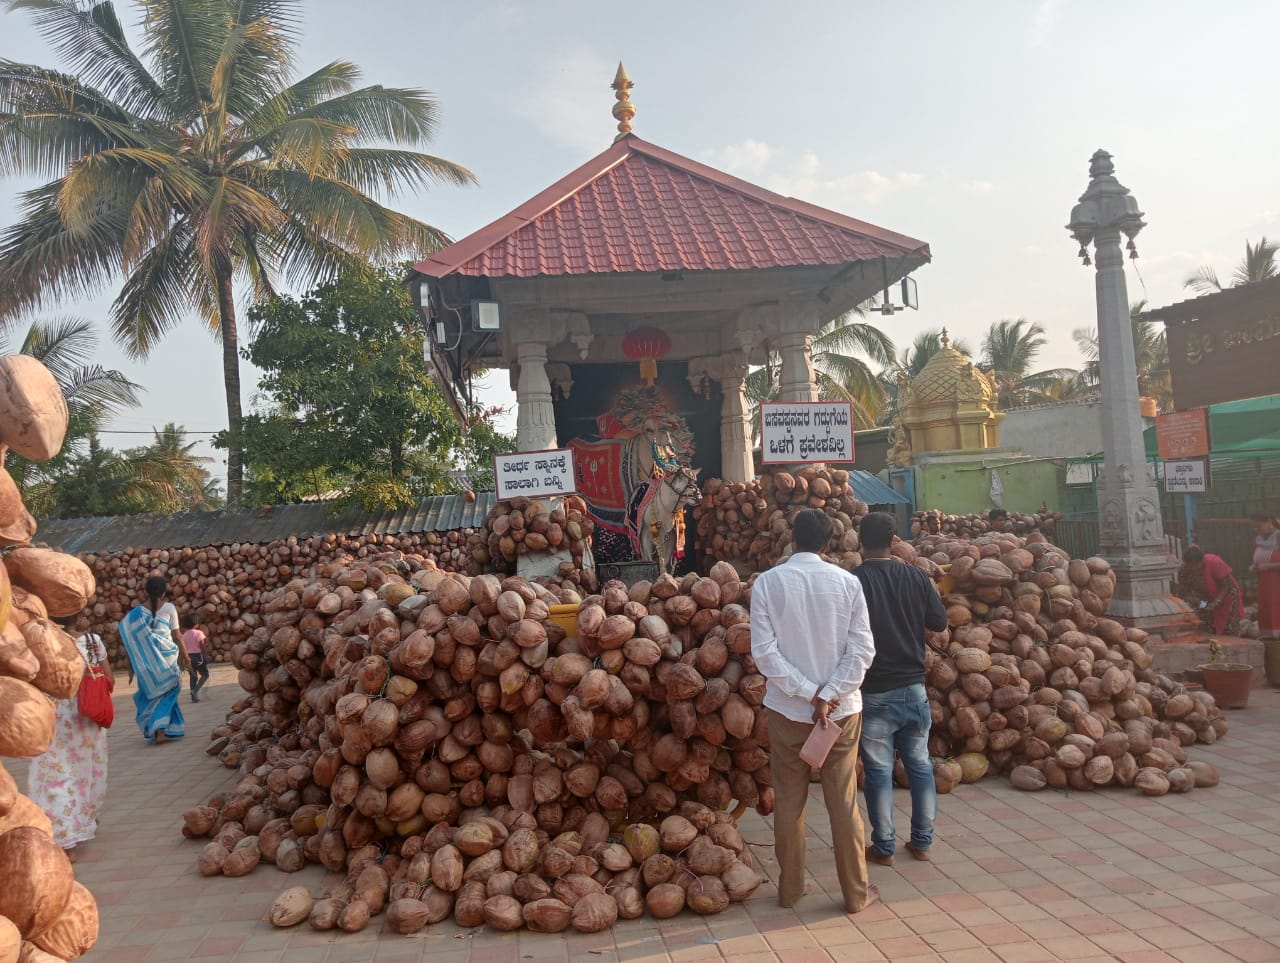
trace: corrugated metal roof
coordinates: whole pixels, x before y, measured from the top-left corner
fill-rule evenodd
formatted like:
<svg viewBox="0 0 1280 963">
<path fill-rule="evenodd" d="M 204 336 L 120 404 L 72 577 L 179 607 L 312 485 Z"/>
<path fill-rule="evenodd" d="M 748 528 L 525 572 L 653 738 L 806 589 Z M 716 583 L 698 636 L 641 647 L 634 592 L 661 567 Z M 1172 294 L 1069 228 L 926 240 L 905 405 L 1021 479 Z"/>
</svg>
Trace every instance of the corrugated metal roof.
<svg viewBox="0 0 1280 963">
<path fill-rule="evenodd" d="M 847 264 L 884 257 L 909 259 L 907 271 L 931 259 L 927 243 L 795 199 L 776 194 L 652 144 L 630 135 L 507 215 L 415 265 L 419 273 L 438 278 L 453 274 L 487 277 L 524 277 L 691 270 L 730 270 Z"/>
<path fill-rule="evenodd" d="M 42 521 L 35 538 L 67 553 L 80 554 L 114 552 L 131 547 L 158 548 L 268 542 L 293 536 L 304 537 L 332 533 L 351 535 L 417 533 L 479 528 L 497 500 L 494 492 L 478 492 L 475 502 L 467 502 L 462 495 L 431 496 L 406 509 L 374 513 L 354 509 L 335 515 L 326 515 L 326 506 L 318 504 L 284 505 L 237 513 L 223 511 L 172 515 L 142 515 Z"/>
<path fill-rule="evenodd" d="M 909 504 L 909 499 L 887 485 L 874 475 L 864 470 L 853 469 L 849 473 L 849 483 L 858 499 L 872 506 L 882 505 Z"/>
</svg>

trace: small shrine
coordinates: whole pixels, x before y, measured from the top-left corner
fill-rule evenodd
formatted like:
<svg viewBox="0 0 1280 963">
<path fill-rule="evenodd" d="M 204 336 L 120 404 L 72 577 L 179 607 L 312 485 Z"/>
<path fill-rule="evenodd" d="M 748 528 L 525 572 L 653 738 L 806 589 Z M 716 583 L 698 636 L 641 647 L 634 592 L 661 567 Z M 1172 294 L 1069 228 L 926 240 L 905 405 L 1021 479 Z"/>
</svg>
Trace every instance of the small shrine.
<svg viewBox="0 0 1280 963">
<path fill-rule="evenodd" d="M 630 79 L 620 64 L 613 85 L 618 133 L 610 147 L 510 213 L 416 264 L 408 279 L 426 325 L 432 373 L 462 421 L 473 408 L 472 373 L 507 368 L 517 397 L 517 446 L 522 453 L 572 448 L 576 486 L 596 524 L 595 549 L 616 560 L 637 557 L 654 506 L 678 493 L 672 511 L 684 513 L 701 482 L 713 477 L 740 483 L 754 478 L 752 407 L 745 388 L 749 372 L 757 366 L 774 365 L 778 401 L 804 402 L 820 398 L 810 345 L 823 326 L 876 295 L 883 295 L 931 258 L 927 243 L 802 201 L 776 194 L 636 137 Z"/>
<path fill-rule="evenodd" d="M 941 346 L 918 375 L 899 384 L 899 424 L 895 426 L 895 446 L 891 455 L 892 463 L 900 467 L 911 463 L 912 450 L 926 452 L 1000 448 L 999 427 L 1004 415 L 998 408 L 997 388 L 993 378 L 978 369 L 970 359 L 952 346 L 945 328 L 941 336 Z"/>
<path fill-rule="evenodd" d="M 1026 457 L 1018 448 L 1001 448 L 1000 427 L 1006 413 L 999 410 L 998 388 L 993 378 L 977 368 L 971 359 L 954 347 L 944 328 L 939 349 L 915 378 L 902 378 L 898 385 L 898 416 L 891 432 L 888 460 L 893 469 L 912 473 L 916 504 L 955 513 L 976 512 L 996 506 L 1018 511 L 1032 511 L 1042 503 L 1057 504 L 1066 470 L 1052 460 Z"/>
</svg>

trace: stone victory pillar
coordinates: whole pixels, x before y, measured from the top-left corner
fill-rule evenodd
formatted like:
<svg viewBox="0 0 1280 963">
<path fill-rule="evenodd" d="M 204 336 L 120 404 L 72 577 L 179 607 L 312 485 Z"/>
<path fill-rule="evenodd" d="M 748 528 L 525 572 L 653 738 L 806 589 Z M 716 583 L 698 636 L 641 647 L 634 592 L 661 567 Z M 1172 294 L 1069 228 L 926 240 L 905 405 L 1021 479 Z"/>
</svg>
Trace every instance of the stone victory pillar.
<svg viewBox="0 0 1280 963">
<path fill-rule="evenodd" d="M 1072 212 L 1068 229 L 1081 246 L 1080 255 L 1086 265 L 1090 264 L 1089 245 L 1094 249 L 1103 438 L 1105 463 L 1097 491 L 1101 554 L 1112 563 L 1118 581 L 1108 615 L 1125 623 L 1156 631 L 1182 623 L 1188 610 L 1182 602 L 1168 594 L 1175 564 L 1165 545 L 1161 512 L 1153 475 L 1148 472 L 1138 397 L 1135 357 L 1121 238 L 1127 237 L 1129 253 L 1136 258 L 1134 238 L 1145 225 L 1135 197 L 1115 178 L 1111 155 L 1099 149 L 1091 158 L 1089 186 Z"/>
</svg>

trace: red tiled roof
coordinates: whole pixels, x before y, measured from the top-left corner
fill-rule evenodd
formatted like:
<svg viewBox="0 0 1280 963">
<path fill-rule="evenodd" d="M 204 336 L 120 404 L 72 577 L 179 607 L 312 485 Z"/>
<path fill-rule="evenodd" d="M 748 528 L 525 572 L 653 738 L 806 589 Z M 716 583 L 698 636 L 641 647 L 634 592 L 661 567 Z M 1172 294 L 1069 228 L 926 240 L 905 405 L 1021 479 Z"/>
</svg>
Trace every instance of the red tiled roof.
<svg viewBox="0 0 1280 963">
<path fill-rule="evenodd" d="M 930 257 L 928 244 L 761 188 L 629 135 L 509 214 L 415 265 L 418 273 L 437 278 L 451 275 L 522 277 L 687 270 L 732 270 L 781 267 L 836 265 L 882 257 Z"/>
</svg>

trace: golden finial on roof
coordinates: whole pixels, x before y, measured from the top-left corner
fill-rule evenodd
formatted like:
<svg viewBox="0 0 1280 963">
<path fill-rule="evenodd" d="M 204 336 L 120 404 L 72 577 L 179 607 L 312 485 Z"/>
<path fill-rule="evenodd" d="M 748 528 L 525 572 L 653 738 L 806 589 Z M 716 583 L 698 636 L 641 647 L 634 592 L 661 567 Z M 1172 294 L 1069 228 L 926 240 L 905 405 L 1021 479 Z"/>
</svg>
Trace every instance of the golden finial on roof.
<svg viewBox="0 0 1280 963">
<path fill-rule="evenodd" d="M 636 109 L 635 105 L 631 103 L 629 92 L 634 85 L 627 74 L 621 61 L 611 87 L 615 92 L 617 102 L 613 105 L 612 112 L 613 117 L 618 121 L 618 133 L 614 139 L 614 144 L 632 132 L 631 121 L 635 115 Z"/>
<path fill-rule="evenodd" d="M 950 339 L 945 325 L 941 330 L 940 337 L 940 344 L 943 349 L 950 347 Z"/>
</svg>

